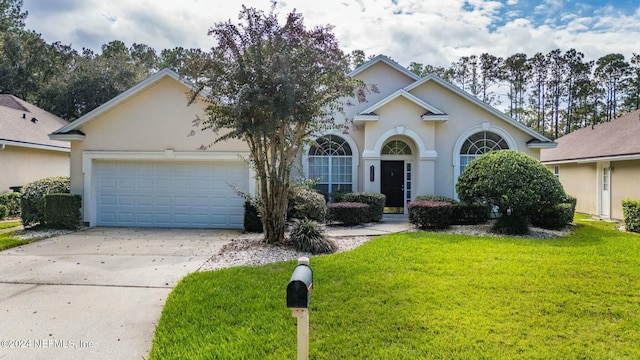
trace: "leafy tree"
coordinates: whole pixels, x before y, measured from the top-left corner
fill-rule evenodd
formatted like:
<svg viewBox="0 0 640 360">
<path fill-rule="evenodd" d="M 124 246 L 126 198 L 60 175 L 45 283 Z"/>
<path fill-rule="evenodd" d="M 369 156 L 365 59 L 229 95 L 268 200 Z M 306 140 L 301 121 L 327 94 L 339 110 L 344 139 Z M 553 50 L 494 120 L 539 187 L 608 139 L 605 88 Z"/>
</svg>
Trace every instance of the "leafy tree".
<svg viewBox="0 0 640 360">
<path fill-rule="evenodd" d="M 462 56 L 457 63 L 452 64 L 452 79 L 464 90 L 469 92 L 477 98 L 479 93 L 478 64 L 478 59 L 476 55 L 469 56 Z"/>
<path fill-rule="evenodd" d="M 490 92 L 489 88 L 500 80 L 500 72 L 504 59 L 484 52 L 480 57 L 480 79 L 481 95 L 480 99 L 486 103 L 492 105 L 496 104 L 497 102 L 495 95 Z"/>
<path fill-rule="evenodd" d="M 15 31 L 24 29 L 25 24 L 24 22 L 29 12 L 22 12 L 23 0 L 0 0 L 0 37 L 2 33 Z"/>
<path fill-rule="evenodd" d="M 451 82 L 453 71 L 444 67 L 428 65 L 424 65 L 420 63 L 413 62 L 406 68 L 410 71 L 422 77 L 426 76 L 433 73 L 446 80 Z"/>
<path fill-rule="evenodd" d="M 364 50 L 355 49 L 357 50 L 353 50 L 350 54 L 352 67 L 351 69 L 354 70 L 367 62 L 366 57 Z"/>
<path fill-rule="evenodd" d="M 569 49 L 564 55 L 568 72 L 565 79 L 565 83 L 567 98 L 566 103 L 566 114 L 564 134 L 570 133 L 573 125 L 575 129 L 574 118 L 574 111 L 577 103 L 578 103 L 585 98 L 580 96 L 583 89 L 587 84 L 591 73 L 592 63 L 589 62 L 585 63 L 583 62 L 584 54 L 573 49 Z"/>
<path fill-rule="evenodd" d="M 624 79 L 627 75 L 629 70 L 629 64 L 624 60 L 624 55 L 611 53 L 600 58 L 596 61 L 595 78 L 601 81 L 601 82 L 606 95 L 604 113 L 605 111 L 605 120 L 609 121 L 613 119 L 618 115 L 617 110 L 619 98 L 619 94 Z"/>
<path fill-rule="evenodd" d="M 204 52 L 200 49 L 185 49 L 181 47 L 177 47 L 172 49 L 166 49 L 161 51 L 158 61 L 158 68 L 168 68 L 174 70 L 183 77 L 195 83 L 202 77 L 209 60 L 209 54 Z"/>
<path fill-rule="evenodd" d="M 528 214 L 536 212 L 540 209 L 550 207 L 565 201 L 566 195 L 558 179 L 539 161 L 523 153 L 512 150 L 500 150 L 486 153 L 476 158 L 466 166 L 456 185 L 456 191 L 462 201 L 471 203 L 480 202 L 497 206 L 501 216 L 497 220 L 493 227 L 493 231 L 500 233 L 515 234 L 523 234 L 528 232 Z"/>
<path fill-rule="evenodd" d="M 626 89 L 627 97 L 625 98 L 624 107 L 626 111 L 632 111 L 640 109 L 640 54 L 633 53 L 633 54 L 630 60 L 630 76 L 627 82 Z"/>
<path fill-rule="evenodd" d="M 209 93 L 208 117 L 195 122 L 204 130 L 212 130 L 217 134 L 214 143 L 231 139 L 240 139 L 247 143 L 251 156 L 250 160 L 258 180 L 258 208 L 264 227 L 266 243 L 283 243 L 291 169 L 305 139 L 322 128 L 335 125 L 333 115 L 343 110 L 355 95 L 360 101 L 364 101 L 365 91 L 357 81 L 346 76 L 350 69 L 349 57 L 341 51 L 329 26 L 306 29 L 301 14 L 293 12 L 287 15 L 285 25 L 280 25 L 273 9 L 268 13 L 242 6 L 239 25 L 229 22 L 217 23 L 208 32 L 218 41 L 210 55 L 211 60 L 199 85 Z"/>
<path fill-rule="evenodd" d="M 547 99 L 549 100 L 549 108 L 551 115 L 551 119 L 553 126 L 553 135 L 556 139 L 559 135 L 559 128 L 561 105 L 561 101 L 565 94 L 564 77 L 567 71 L 566 62 L 559 49 L 555 49 L 547 54 L 547 62 L 549 71 L 547 81 L 547 87 L 550 91 L 550 95 Z"/>
<path fill-rule="evenodd" d="M 13 94 L 27 101 L 34 101 L 37 92 L 40 86 L 50 78 L 53 72 L 50 62 L 50 53 L 51 47 L 41 38 L 40 34 L 31 31 L 21 30 L 15 30 L 3 34 L 0 49 L 0 92 Z"/>
<path fill-rule="evenodd" d="M 527 60 L 527 55 L 523 53 L 517 53 L 505 59 L 504 68 L 502 74 L 502 78 L 509 84 L 509 91 L 508 96 L 510 100 L 510 106 L 508 112 L 510 116 L 521 122 L 524 111 L 524 96 L 530 75 L 531 69 Z"/>
<path fill-rule="evenodd" d="M 548 72 L 547 63 L 547 57 L 541 53 L 537 53 L 532 57 L 528 59 L 531 72 L 531 81 L 533 81 L 532 86 L 533 89 L 530 102 L 534 113 L 535 111 L 535 118 L 536 130 L 540 133 L 544 134 L 545 125 L 546 103 L 546 89 L 547 91 L 546 81 Z"/>
</svg>

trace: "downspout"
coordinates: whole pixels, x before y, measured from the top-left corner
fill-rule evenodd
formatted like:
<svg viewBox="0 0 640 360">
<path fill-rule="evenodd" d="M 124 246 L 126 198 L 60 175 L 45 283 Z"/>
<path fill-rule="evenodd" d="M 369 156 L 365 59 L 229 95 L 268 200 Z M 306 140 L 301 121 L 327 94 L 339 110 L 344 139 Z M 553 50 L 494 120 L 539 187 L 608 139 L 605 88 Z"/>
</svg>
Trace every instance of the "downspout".
<svg viewBox="0 0 640 360">
<path fill-rule="evenodd" d="M 1 146 L 0 151 L 1 151 L 5 150 L 6 145 L 7 144 L 4 143 L 0 144 Z"/>
</svg>

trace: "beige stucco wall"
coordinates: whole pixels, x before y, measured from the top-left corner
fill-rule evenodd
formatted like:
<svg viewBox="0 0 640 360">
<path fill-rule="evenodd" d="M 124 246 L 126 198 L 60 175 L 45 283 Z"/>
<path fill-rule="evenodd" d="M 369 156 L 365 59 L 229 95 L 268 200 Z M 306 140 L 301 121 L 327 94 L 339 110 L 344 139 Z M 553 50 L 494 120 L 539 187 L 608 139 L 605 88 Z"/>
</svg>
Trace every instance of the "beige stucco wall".
<svg viewBox="0 0 640 360">
<path fill-rule="evenodd" d="M 559 178 L 564 188 L 566 193 L 577 198 L 576 212 L 599 216 L 600 191 L 601 185 L 598 181 L 602 175 L 598 172 L 598 164 L 594 162 L 587 163 L 577 163 L 553 165 L 547 165 L 552 172 L 555 166 L 559 166 Z M 606 163 L 611 167 L 610 192 L 610 219 L 623 220 L 622 201 L 628 199 L 640 199 L 640 160 L 629 160 Z"/>
<path fill-rule="evenodd" d="M 594 215 L 598 213 L 598 202 L 597 167 L 595 163 L 585 163 L 583 164 L 571 164 L 549 165 L 548 167 L 552 172 L 555 166 L 559 166 L 559 179 L 567 194 L 577 198 L 576 211 L 579 212 Z"/>
<path fill-rule="evenodd" d="M 485 130 L 506 133 L 512 142 L 514 149 L 525 153 L 537 159 L 539 158 L 539 149 L 529 149 L 526 143 L 533 137 L 515 126 L 485 110 L 435 82 L 431 81 L 411 91 L 412 94 L 449 115 L 449 119 L 445 121 L 423 121 L 421 117 L 427 110 L 401 96 L 375 111 L 380 120 L 363 123 L 348 133 L 357 143 L 361 154 L 374 148 L 375 144 L 380 141 L 384 134 L 389 137 L 389 130 L 398 129 L 390 138 L 381 140 L 401 139 L 416 148 L 416 142 L 412 140 L 412 136 L 400 134 L 396 132 L 415 132 L 427 151 L 435 151 L 437 157 L 432 161 L 419 161 L 417 152 L 413 163 L 420 167 L 412 196 L 424 194 L 434 194 L 454 197 L 456 171 L 454 164 L 457 158 L 456 144 L 469 136 L 469 130 L 475 128 L 474 132 Z M 367 184 L 368 176 L 362 172 L 358 189 L 368 191 L 380 191 L 373 189 L 380 184 Z M 361 157 L 360 163 L 366 169 L 373 163 L 364 161 Z"/>
<path fill-rule="evenodd" d="M 640 200 L 640 160 L 632 160 L 628 161 L 617 161 L 611 163 L 612 172 L 611 173 L 611 217 L 615 219 L 622 219 L 624 218 L 622 210 L 622 201 L 628 199 Z"/>
<path fill-rule="evenodd" d="M 187 95 L 188 87 L 170 77 L 165 77 L 117 106 L 86 123 L 80 129 L 86 136 L 83 141 L 72 141 L 71 173 L 72 177 L 72 192 L 82 194 L 84 189 L 84 179 L 82 171 L 82 155 L 84 151 L 162 151 L 170 149 L 176 152 L 190 152 L 199 151 L 200 146 L 211 144 L 218 136 L 210 131 L 202 131 L 191 122 L 197 117 L 204 118 L 204 105 L 202 101 L 188 106 Z M 237 140 L 212 145 L 206 152 L 221 152 L 236 153 L 248 150 L 246 144 Z"/>
<path fill-rule="evenodd" d="M 353 106 L 346 108 L 345 113 L 347 117 L 351 117 L 356 114 L 370 107 L 394 92 L 407 86 L 414 82 L 415 80 L 400 72 L 391 68 L 383 62 L 378 62 L 365 70 L 357 74 L 356 78 L 360 80 L 369 86 L 374 85 L 378 91 L 368 93 L 366 97 L 366 102 L 360 103 L 356 101 Z"/>
<path fill-rule="evenodd" d="M 23 186 L 30 182 L 48 177 L 57 176 L 69 176 L 70 172 L 70 158 L 68 152 L 44 150 L 12 146 L 7 145 L 4 150 L 0 150 L 0 187 L 0 193 L 10 192 L 9 186 Z"/>
</svg>

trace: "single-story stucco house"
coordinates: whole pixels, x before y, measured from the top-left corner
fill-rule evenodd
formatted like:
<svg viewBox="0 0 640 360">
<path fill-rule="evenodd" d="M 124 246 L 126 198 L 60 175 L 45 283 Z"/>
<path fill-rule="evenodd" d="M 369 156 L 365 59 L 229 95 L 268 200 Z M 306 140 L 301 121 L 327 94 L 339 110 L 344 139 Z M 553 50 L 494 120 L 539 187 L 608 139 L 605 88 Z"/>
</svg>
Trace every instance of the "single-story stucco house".
<svg viewBox="0 0 640 360">
<path fill-rule="evenodd" d="M 192 120 L 204 114 L 204 101 L 187 106 L 187 95 L 191 87 L 172 71 L 162 70 L 141 83 L 51 135 L 52 139 L 71 141 L 71 161 L 72 193 L 83 194 L 83 218 L 92 226 L 133 226 L 242 228 L 243 224 L 243 200 L 232 190 L 232 186 L 255 193 L 255 181 L 247 163 L 248 149 L 241 140 L 216 144 L 203 151 L 196 150 L 203 144 L 210 144 L 214 135 L 192 127 Z M 555 147 L 555 143 L 435 75 L 421 78 L 384 56 L 377 56 L 349 74 L 369 84 L 376 84 L 379 91 L 368 96 L 368 101 L 347 109 L 346 114 L 339 114 L 338 122 L 354 120 L 347 128 L 321 133 L 300 157 L 301 167 L 308 178 L 320 179 L 316 187 L 325 194 L 348 191 L 382 192 L 387 196 L 387 212 L 406 212 L 407 202 L 422 194 L 434 194 L 454 197 L 456 179 L 466 164 L 481 153 L 496 149 L 515 149 L 539 159 L 540 149 Z"/>
<path fill-rule="evenodd" d="M 70 176 L 70 142 L 50 139 L 48 135 L 63 126 L 68 125 L 67 121 L 21 99 L 9 94 L 0 94 L 0 174 L 0 193 L 9 192 L 11 187 L 19 187 L 33 181 L 52 176 Z"/>
<path fill-rule="evenodd" d="M 557 139 L 558 148 L 542 150 L 541 161 L 556 174 L 568 194 L 577 198 L 577 211 L 608 219 L 623 219 L 622 201 L 626 199 L 640 199 L 640 110 L 636 110 L 612 121 L 580 129 Z"/>
</svg>

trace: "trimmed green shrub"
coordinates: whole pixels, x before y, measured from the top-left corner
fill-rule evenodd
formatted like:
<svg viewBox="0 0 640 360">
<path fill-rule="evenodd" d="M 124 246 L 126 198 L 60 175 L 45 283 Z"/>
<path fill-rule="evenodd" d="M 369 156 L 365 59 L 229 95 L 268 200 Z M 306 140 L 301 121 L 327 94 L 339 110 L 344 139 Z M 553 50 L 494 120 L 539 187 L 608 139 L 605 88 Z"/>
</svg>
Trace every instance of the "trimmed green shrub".
<svg viewBox="0 0 640 360">
<path fill-rule="evenodd" d="M 254 205 L 250 201 L 246 201 L 244 205 L 244 228 L 246 232 L 261 233 L 263 232 L 263 226 L 260 215 L 259 215 L 258 211 Z"/>
<path fill-rule="evenodd" d="M 410 202 L 408 207 L 409 215 L 409 222 L 421 229 L 445 229 L 451 225 L 452 213 L 452 203 L 445 201 L 439 201 L 419 200 Z"/>
<path fill-rule="evenodd" d="M 623 212 L 625 227 L 626 231 L 636 232 L 640 232 L 640 200 L 635 200 L 627 199 L 622 202 Z"/>
<path fill-rule="evenodd" d="M 446 197 L 447 196 L 433 195 L 419 195 L 413 200 L 416 201 L 440 201 L 449 202 L 450 204 L 454 204 L 458 203 L 458 201 L 452 198 Z"/>
<path fill-rule="evenodd" d="M 352 202 L 368 204 L 369 206 L 369 214 L 367 218 L 366 222 L 380 222 L 383 216 L 386 199 L 386 195 L 379 193 L 371 193 L 359 192 L 357 193 L 348 193 L 343 196 L 342 199 L 343 202 Z"/>
<path fill-rule="evenodd" d="M 21 207 L 21 215 L 23 224 L 26 226 L 34 225 L 40 223 L 44 223 L 45 203 L 45 195 L 57 193 L 70 193 L 70 177 L 52 177 L 35 181 L 26 185 L 22 188 Z"/>
<path fill-rule="evenodd" d="M 572 221 L 574 216 L 574 209 L 571 203 L 562 203 L 546 208 L 540 209 L 534 214 L 530 216 L 531 225 L 547 229 L 561 229 Z"/>
<path fill-rule="evenodd" d="M 352 202 L 341 202 L 339 203 L 332 203 L 328 205 L 328 220 L 331 221 L 341 223 L 345 225 L 357 225 L 365 222 L 369 219 L 370 215 L 369 209 L 370 205 L 364 203 Z"/>
<path fill-rule="evenodd" d="M 569 224 L 573 221 L 577 199 L 568 195 L 563 203 L 544 208 L 538 209 L 529 216 L 530 221 L 533 226 L 535 226 L 547 229 L 559 229 Z"/>
<path fill-rule="evenodd" d="M 290 188 L 289 192 L 288 207 L 288 219 L 309 219 L 321 222 L 325 220 L 327 209 L 326 201 L 323 195 L 314 190 L 304 186 L 295 186 Z"/>
<path fill-rule="evenodd" d="M 351 192 L 345 191 L 337 191 L 339 192 L 334 192 L 330 194 L 331 203 L 332 202 L 342 202 L 343 200 L 344 195 L 345 195 Z"/>
<path fill-rule="evenodd" d="M 500 233 L 518 235 L 528 233 L 528 215 L 543 208 L 552 207 L 564 201 L 566 195 L 557 177 L 539 161 L 523 153 L 512 150 L 499 150 L 486 153 L 476 158 L 467 165 L 460 176 L 456 185 L 456 190 L 461 200 L 468 203 L 484 203 L 497 206 L 500 215 L 495 222 L 492 231 Z"/>
<path fill-rule="evenodd" d="M 489 204 L 457 202 L 459 203 L 452 203 L 452 225 L 472 225 L 484 223 L 489 220 L 492 208 Z"/>
<path fill-rule="evenodd" d="M 45 199 L 44 226 L 51 228 L 68 229 L 75 230 L 79 227 L 81 216 L 80 209 L 82 205 L 82 199 L 80 195 L 74 194 L 46 194 Z"/>
<path fill-rule="evenodd" d="M 324 233 L 318 223 L 307 219 L 302 219 L 295 222 L 289 235 L 289 239 L 288 243 L 298 251 L 309 252 L 313 254 L 330 253 L 337 251 L 337 246 L 334 241 L 328 238 Z"/>
<path fill-rule="evenodd" d="M 0 194 L 0 205 L 6 206 L 8 210 L 8 216 L 20 216 L 20 209 L 21 193 L 15 192 L 5 193 Z"/>
<path fill-rule="evenodd" d="M 6 219 L 9 213 L 7 206 L 0 204 L 0 220 L 2 220 Z"/>
</svg>

